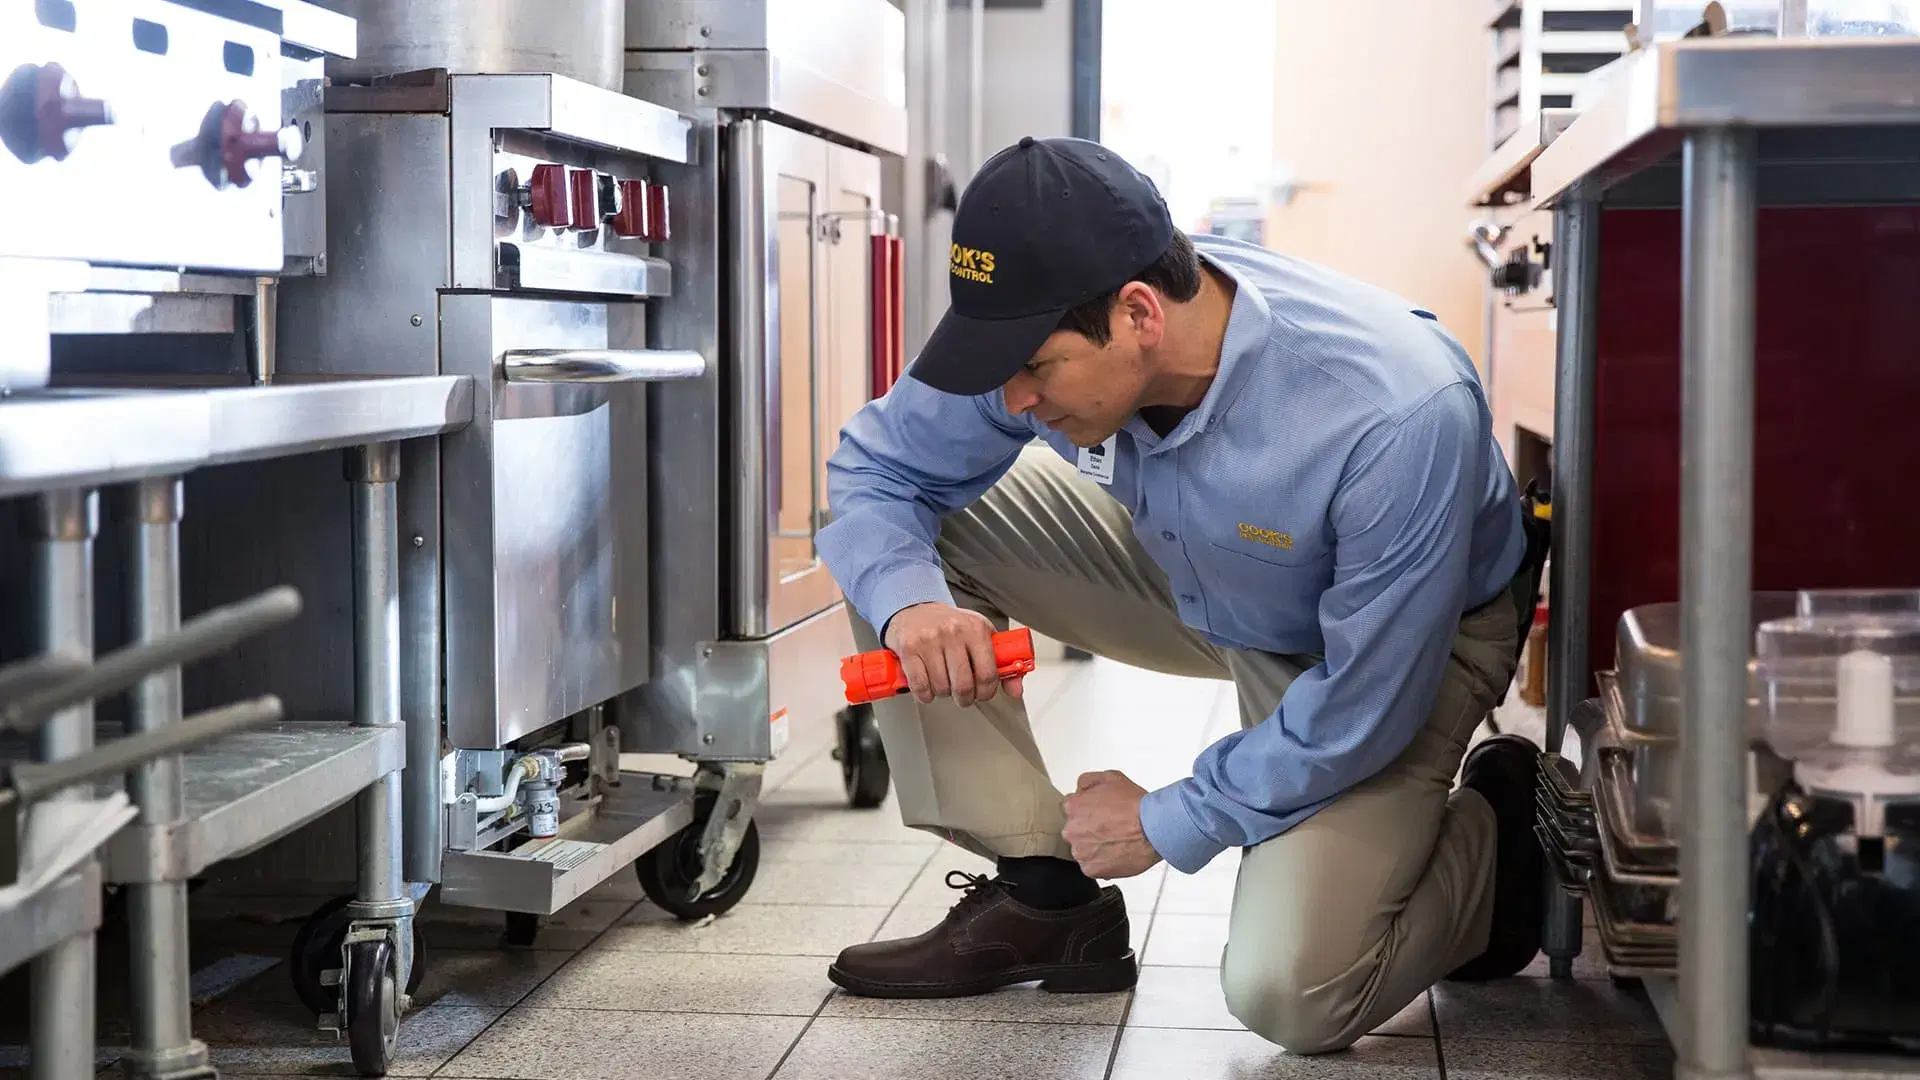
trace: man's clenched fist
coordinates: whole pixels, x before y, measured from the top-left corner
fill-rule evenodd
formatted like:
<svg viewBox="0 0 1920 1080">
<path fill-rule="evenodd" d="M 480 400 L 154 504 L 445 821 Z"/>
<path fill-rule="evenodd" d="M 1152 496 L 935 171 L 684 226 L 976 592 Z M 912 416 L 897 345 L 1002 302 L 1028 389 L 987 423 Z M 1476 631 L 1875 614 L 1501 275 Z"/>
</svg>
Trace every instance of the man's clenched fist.
<svg viewBox="0 0 1920 1080">
<path fill-rule="evenodd" d="M 902 609 L 887 623 L 885 645 L 899 657 L 913 697 L 924 704 L 949 695 L 962 707 L 991 700 L 1001 687 L 991 639 L 996 627 L 983 615 L 943 603 L 923 603 Z M 1005 688 L 1012 697 L 1019 698 L 1023 689 L 1021 676 L 1006 680 Z"/>
</svg>

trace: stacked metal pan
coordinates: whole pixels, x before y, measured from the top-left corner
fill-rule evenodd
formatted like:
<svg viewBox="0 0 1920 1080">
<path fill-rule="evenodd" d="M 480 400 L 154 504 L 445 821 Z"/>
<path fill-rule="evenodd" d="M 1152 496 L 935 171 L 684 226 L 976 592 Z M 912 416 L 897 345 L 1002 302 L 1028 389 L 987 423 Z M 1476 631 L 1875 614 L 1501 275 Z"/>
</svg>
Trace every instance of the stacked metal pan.
<svg viewBox="0 0 1920 1080">
<path fill-rule="evenodd" d="M 1670 974 L 1677 968 L 1677 852 L 1669 839 L 1648 830 L 1634 809 L 1637 799 L 1630 751 L 1621 745 L 1622 724 L 1595 699 L 1579 704 L 1572 724 L 1582 735 L 1584 771 L 1557 755 L 1548 755 L 1537 797 L 1539 815 L 1536 830 L 1560 887 L 1589 899 L 1605 960 L 1614 975 Z"/>
<path fill-rule="evenodd" d="M 1615 975 L 1669 975 L 1677 969 L 1678 854 L 1675 839 L 1681 815 L 1679 786 L 1682 676 L 1677 603 L 1643 605 L 1623 613 L 1617 628 L 1617 670 L 1597 673 L 1598 696 L 1577 705 L 1569 719 L 1583 749 L 1581 768 L 1550 754 L 1538 793 L 1538 833 L 1561 887 L 1589 898 L 1606 961 Z M 1779 778 L 1770 774 L 1779 761 L 1764 747 L 1759 700 L 1751 696 L 1752 732 L 1760 791 L 1771 791 Z M 1762 592 L 1753 595 L 1751 613 L 1754 624 L 1794 612 L 1795 594 Z"/>
</svg>

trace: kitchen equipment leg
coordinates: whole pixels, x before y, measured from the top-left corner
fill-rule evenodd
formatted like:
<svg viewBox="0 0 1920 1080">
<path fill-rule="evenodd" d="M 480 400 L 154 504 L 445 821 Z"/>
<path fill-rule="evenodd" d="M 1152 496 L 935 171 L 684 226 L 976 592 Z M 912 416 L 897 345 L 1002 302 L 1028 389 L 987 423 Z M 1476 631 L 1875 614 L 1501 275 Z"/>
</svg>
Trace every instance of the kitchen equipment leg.
<svg viewBox="0 0 1920 1080">
<path fill-rule="evenodd" d="M 1590 578 L 1592 564 L 1593 458 L 1595 444 L 1596 328 L 1600 206 L 1592 196 L 1575 196 L 1556 210 L 1552 261 L 1553 289 L 1557 318 L 1554 433 L 1552 443 L 1551 499 L 1553 518 L 1550 558 L 1546 741 L 1544 751 L 1557 754 L 1563 751 L 1568 722 L 1575 706 L 1589 695 L 1591 683 Z M 1573 961 L 1582 950 L 1582 900 L 1558 887 L 1550 869 L 1542 887 L 1548 890 L 1543 945 L 1553 978 L 1571 978 Z"/>
<path fill-rule="evenodd" d="M 402 698 L 403 721 L 407 726 L 406 766 L 403 775 L 403 872 L 419 898 L 439 880 L 446 843 L 441 787 L 442 711 L 442 654 L 438 492 L 422 478 L 438 478 L 438 446 L 435 440 L 416 440 L 404 445 L 401 477 L 396 481 L 404 533 L 401 555 Z M 436 530 L 430 552 L 426 533 L 429 528 Z M 422 510 L 423 499 L 432 509 Z"/>
<path fill-rule="evenodd" d="M 191 1037 L 187 891 L 184 881 L 130 883 L 127 887 L 130 960 L 131 1043 L 126 1066 L 137 1080 L 213 1076 L 205 1045 Z M 130 489 L 132 572 L 131 616 L 134 639 L 145 642 L 175 634 L 180 627 L 179 526 L 183 510 L 182 484 L 178 477 L 142 481 Z M 138 767 L 127 776 L 127 787 L 143 826 L 169 826 L 179 821 L 184 814 L 184 788 L 180 757 L 171 755 Z M 181 672 L 173 666 L 143 680 L 134 694 L 130 730 L 135 733 L 154 731 L 179 722 L 182 716 Z"/>
<path fill-rule="evenodd" d="M 68 490 L 38 496 L 34 505 L 40 649 L 91 657 L 94 645 L 93 602 L 93 545 L 98 526 L 98 495 L 90 490 Z M 89 933 L 69 938 L 31 961 L 29 1077 L 33 1080 L 89 1080 L 95 1074 L 95 934 Z M 83 754 L 93 747 L 93 708 L 90 701 L 60 712 L 35 733 L 33 750 L 36 761 L 55 761 Z M 29 812 L 24 857 L 33 861 L 63 840 L 56 822 L 60 802 L 90 797 L 85 788 L 57 793 Z"/>
<path fill-rule="evenodd" d="M 1741 1077 L 1748 1075 L 1746 775 L 1749 611 L 1751 602 L 1753 455 L 1755 395 L 1754 277 L 1757 167 L 1754 135 L 1749 130 L 1709 129 L 1689 133 L 1683 151 L 1682 479 L 1681 596 L 1683 675 L 1682 781 L 1687 800 L 1680 828 L 1680 1012 L 1685 1026 L 1675 1075 L 1683 1080 Z"/>
<path fill-rule="evenodd" d="M 343 945 L 341 1015 L 356 1067 L 365 1075 L 383 1075 L 392 1057 L 412 958 L 413 904 L 402 873 L 402 774 L 395 770 L 374 783 L 357 797 L 359 856 L 356 900 L 349 906 L 350 926 Z M 352 484 L 355 669 L 355 723 L 361 726 L 393 726 L 401 723 L 399 664 L 400 644 L 397 487 L 400 460 L 398 444 L 380 444 L 348 452 L 348 478 Z"/>
</svg>

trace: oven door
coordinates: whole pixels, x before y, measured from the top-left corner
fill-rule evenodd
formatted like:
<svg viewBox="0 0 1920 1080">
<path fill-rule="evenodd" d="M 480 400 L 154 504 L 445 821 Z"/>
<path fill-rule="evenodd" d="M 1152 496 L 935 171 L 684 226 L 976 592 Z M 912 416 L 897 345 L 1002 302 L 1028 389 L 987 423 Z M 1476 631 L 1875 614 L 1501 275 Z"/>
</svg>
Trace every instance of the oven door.
<svg viewBox="0 0 1920 1080">
<path fill-rule="evenodd" d="M 839 602 L 842 595 L 819 556 L 814 539 L 826 520 L 826 465 L 843 425 L 867 398 L 870 378 L 870 242 L 879 202 L 878 161 L 764 120 L 742 119 L 730 125 L 728 141 L 731 294 L 730 405 L 734 422 L 731 515 L 732 588 L 729 637 L 766 638 Z"/>
</svg>

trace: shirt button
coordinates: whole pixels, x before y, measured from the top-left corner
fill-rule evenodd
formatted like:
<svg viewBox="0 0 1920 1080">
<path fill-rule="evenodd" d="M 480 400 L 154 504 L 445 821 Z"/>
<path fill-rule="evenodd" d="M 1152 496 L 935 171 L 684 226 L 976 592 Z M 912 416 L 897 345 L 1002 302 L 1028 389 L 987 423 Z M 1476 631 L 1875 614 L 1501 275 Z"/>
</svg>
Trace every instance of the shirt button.
<svg viewBox="0 0 1920 1080">
<path fill-rule="evenodd" d="M 1162 538 L 1168 541 L 1173 541 L 1177 539 L 1176 534 L 1171 531 L 1162 531 Z"/>
<path fill-rule="evenodd" d="M 1182 594 L 1180 598 L 1183 603 L 1192 604 L 1196 602 L 1196 597 L 1191 594 Z"/>
</svg>

